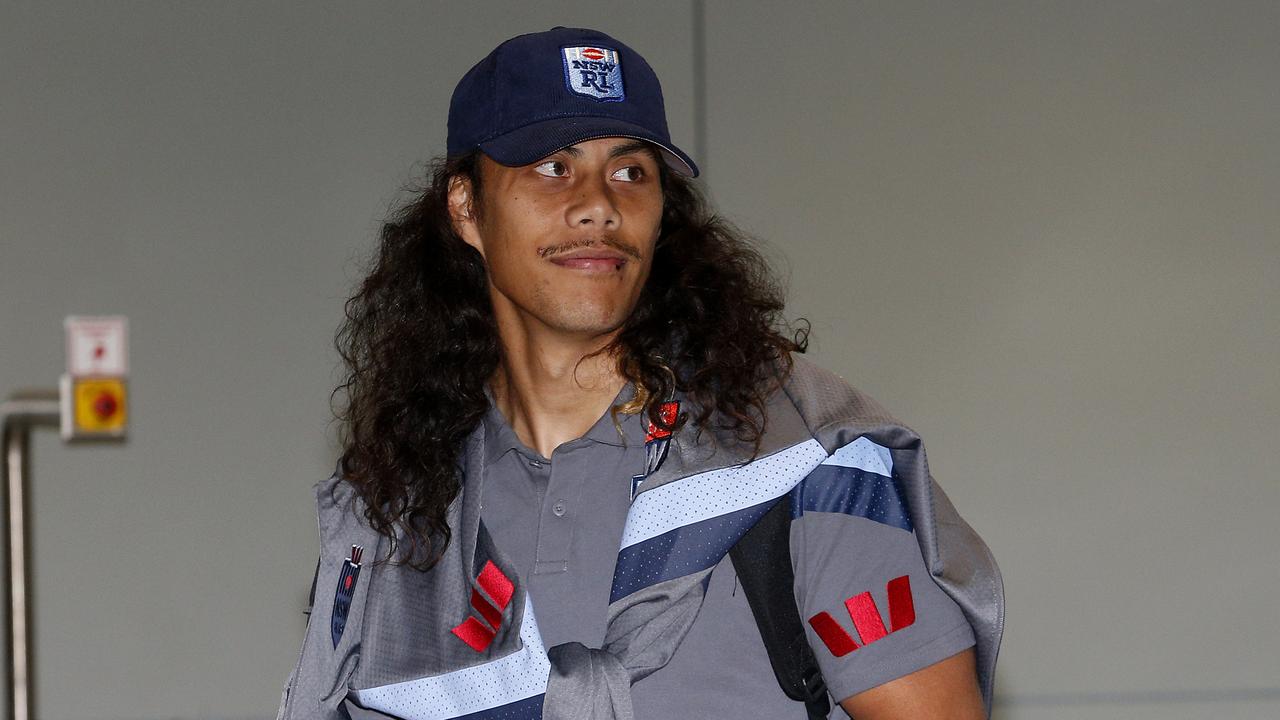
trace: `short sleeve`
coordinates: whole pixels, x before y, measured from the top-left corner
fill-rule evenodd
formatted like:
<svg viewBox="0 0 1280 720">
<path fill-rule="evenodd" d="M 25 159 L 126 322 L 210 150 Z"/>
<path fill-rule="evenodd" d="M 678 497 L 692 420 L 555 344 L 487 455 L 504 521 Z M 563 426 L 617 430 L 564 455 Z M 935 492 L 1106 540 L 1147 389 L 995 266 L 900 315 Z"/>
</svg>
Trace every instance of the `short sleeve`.
<svg viewBox="0 0 1280 720">
<path fill-rule="evenodd" d="M 792 492 L 791 554 L 795 573 L 795 596 L 809 641 L 832 697 L 838 701 L 935 663 L 975 645 L 973 632 L 959 607 L 934 582 L 926 568 L 902 496 L 895 481 L 889 452 L 864 438 L 834 453 Z"/>
</svg>

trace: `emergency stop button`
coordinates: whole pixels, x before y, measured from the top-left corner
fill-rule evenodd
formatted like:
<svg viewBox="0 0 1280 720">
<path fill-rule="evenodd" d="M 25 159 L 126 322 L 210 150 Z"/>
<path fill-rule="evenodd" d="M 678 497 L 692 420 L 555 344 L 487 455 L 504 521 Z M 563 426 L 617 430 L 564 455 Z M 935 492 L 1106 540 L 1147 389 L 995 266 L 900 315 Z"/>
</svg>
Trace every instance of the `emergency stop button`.
<svg viewBox="0 0 1280 720">
<path fill-rule="evenodd" d="M 127 435 L 129 408 L 127 392 L 128 364 L 128 319 L 123 316 L 67 316 L 63 322 L 66 330 L 67 364 L 66 372 L 60 379 L 60 419 L 61 433 L 64 440 L 124 440 Z"/>
<path fill-rule="evenodd" d="M 99 378 L 97 379 L 75 379 L 73 383 L 74 425 L 77 434 L 115 434 L 123 431 L 127 424 L 126 388 L 124 380 L 120 378 Z"/>
</svg>

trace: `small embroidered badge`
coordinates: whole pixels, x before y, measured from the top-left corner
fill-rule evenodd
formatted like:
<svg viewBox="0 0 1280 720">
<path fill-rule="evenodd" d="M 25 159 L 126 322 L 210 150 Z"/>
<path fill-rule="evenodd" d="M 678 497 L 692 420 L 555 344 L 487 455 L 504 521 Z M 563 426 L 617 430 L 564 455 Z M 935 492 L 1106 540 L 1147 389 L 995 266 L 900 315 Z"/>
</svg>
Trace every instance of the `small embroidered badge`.
<svg viewBox="0 0 1280 720">
<path fill-rule="evenodd" d="M 566 87 L 570 92 L 605 102 L 617 102 L 625 99 L 619 53 L 606 47 L 562 47 L 562 57 Z"/>
<path fill-rule="evenodd" d="M 646 454 L 646 468 L 644 473 L 631 477 L 631 498 L 634 500 L 640 486 L 648 476 L 660 468 L 667 455 L 673 431 L 660 427 L 650 420 L 648 424 L 645 440 Z M 674 426 L 678 419 L 680 406 L 678 401 L 670 401 L 664 403 L 660 406 L 659 413 L 663 423 L 669 426 Z"/>
<path fill-rule="evenodd" d="M 338 579 L 331 619 L 331 637 L 335 649 L 344 632 L 356 584 L 360 573 L 363 548 L 353 544 L 350 556 L 344 563 Z"/>
<path fill-rule="evenodd" d="M 665 460 L 672 435 L 672 430 L 659 427 L 650 420 L 645 440 L 647 459 L 646 475 L 650 474 L 657 470 Z M 663 423 L 669 427 L 674 426 L 679 416 L 679 402 L 675 401 L 662 403 L 660 410 L 660 416 Z"/>
</svg>

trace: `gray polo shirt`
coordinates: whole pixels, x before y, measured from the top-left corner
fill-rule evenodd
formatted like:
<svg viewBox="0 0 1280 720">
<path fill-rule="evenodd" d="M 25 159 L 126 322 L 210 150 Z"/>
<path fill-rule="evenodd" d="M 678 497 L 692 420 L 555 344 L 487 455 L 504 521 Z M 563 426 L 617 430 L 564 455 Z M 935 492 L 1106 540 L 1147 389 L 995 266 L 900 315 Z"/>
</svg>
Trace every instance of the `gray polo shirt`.
<svg viewBox="0 0 1280 720">
<path fill-rule="evenodd" d="M 911 530 L 892 523 L 890 509 L 897 500 L 893 479 L 872 474 L 842 477 L 844 499 L 819 498 L 799 505 L 810 508 L 792 522 L 791 545 L 797 603 L 831 694 L 838 700 L 935 663 L 973 645 L 973 633 L 958 607 L 930 580 Z M 608 411 L 583 436 L 560 445 L 548 459 L 524 445 L 495 407 L 484 417 L 486 471 L 482 495 L 482 517 L 488 531 L 527 583 L 546 647 L 574 640 L 592 648 L 602 646 L 612 577 L 631 496 L 631 478 L 645 470 L 644 418 L 618 415 L 620 434 Z M 786 697 L 774 677 L 766 651 L 728 557 L 713 569 L 703 608 L 668 666 L 633 685 L 632 697 L 637 720 L 665 720 L 676 717 L 753 719 L 806 718 L 803 705 Z M 624 388 L 618 401 L 631 397 L 631 388 Z M 837 706 L 831 716 L 846 717 Z"/>
<path fill-rule="evenodd" d="M 538 625 L 548 647 L 575 640 L 589 647 L 601 647 L 605 636 L 605 618 L 616 559 L 630 502 L 631 478 L 645 468 L 644 425 L 639 415 L 617 415 L 621 436 L 607 411 L 584 436 L 561 444 L 548 459 L 523 444 L 496 407 L 491 406 L 483 420 L 485 472 L 480 514 L 495 544 L 511 559 L 534 599 Z M 622 397 L 631 397 L 631 390 L 624 388 Z"/>
</svg>

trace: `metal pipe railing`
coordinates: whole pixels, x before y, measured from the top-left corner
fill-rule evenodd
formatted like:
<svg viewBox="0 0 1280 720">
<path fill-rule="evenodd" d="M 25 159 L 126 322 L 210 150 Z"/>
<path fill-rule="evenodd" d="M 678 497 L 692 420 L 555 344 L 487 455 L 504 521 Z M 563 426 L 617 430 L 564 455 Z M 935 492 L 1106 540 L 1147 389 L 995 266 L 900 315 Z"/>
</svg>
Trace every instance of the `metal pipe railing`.
<svg viewBox="0 0 1280 720">
<path fill-rule="evenodd" d="M 0 422 L 3 428 L 4 521 L 4 574 L 8 591 L 5 596 L 6 621 L 4 636 L 7 656 L 6 679 L 9 720 L 34 720 L 34 678 L 32 608 L 31 545 L 27 520 L 30 508 L 30 449 L 32 428 L 44 426 L 58 427 L 60 418 L 58 391 L 31 391 L 15 394 L 0 406 Z"/>
</svg>

